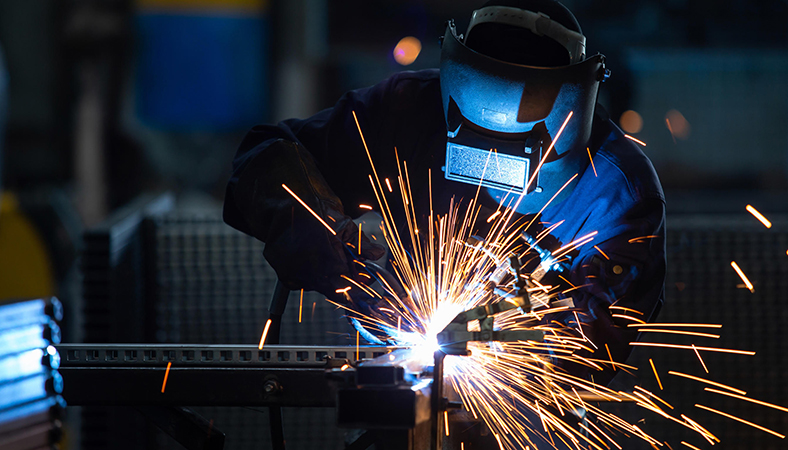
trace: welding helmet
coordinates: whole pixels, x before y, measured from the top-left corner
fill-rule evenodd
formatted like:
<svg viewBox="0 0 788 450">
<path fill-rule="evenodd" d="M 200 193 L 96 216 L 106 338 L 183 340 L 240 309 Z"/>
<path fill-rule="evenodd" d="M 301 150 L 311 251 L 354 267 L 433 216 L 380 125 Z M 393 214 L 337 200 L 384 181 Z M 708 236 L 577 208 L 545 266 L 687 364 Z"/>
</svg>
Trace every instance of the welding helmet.
<svg viewBox="0 0 788 450">
<path fill-rule="evenodd" d="M 603 55 L 585 58 L 585 38 L 571 12 L 553 0 L 491 1 L 474 12 L 465 36 L 458 34 L 453 21 L 448 21 L 441 47 L 440 80 L 443 105 L 447 128 L 447 143 L 444 173 L 447 179 L 486 187 L 494 198 L 499 200 L 507 194 L 518 199 L 518 212 L 536 212 L 559 192 L 554 201 L 559 202 L 570 194 L 580 177 L 561 189 L 576 174 L 581 175 L 591 162 L 585 148 L 590 136 L 599 83 L 607 76 Z"/>
</svg>

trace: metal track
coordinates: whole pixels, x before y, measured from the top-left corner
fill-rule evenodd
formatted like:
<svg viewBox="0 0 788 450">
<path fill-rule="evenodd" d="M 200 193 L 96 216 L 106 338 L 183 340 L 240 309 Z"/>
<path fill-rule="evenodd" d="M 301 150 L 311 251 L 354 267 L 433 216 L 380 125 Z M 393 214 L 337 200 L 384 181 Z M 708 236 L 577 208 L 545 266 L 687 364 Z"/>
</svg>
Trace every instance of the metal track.
<svg viewBox="0 0 788 450">
<path fill-rule="evenodd" d="M 137 344 L 63 344 L 56 347 L 63 357 L 60 371 L 64 381 L 63 397 L 71 405 L 158 405 L 185 406 L 271 406 L 332 407 L 336 405 L 336 390 L 356 382 L 336 375 L 330 368 L 385 354 L 394 349 L 383 347 L 359 347 L 358 356 L 355 347 L 301 346 L 270 345 L 260 350 L 256 346 Z"/>
<path fill-rule="evenodd" d="M 158 344 L 61 344 L 56 347 L 62 358 L 61 367 L 157 367 L 171 362 L 174 367 L 325 367 L 328 358 L 345 359 L 352 365 L 361 360 L 374 358 L 393 351 L 397 347 L 360 346 L 356 355 L 356 347 L 267 345 L 260 349 L 255 346 L 232 345 Z"/>
</svg>

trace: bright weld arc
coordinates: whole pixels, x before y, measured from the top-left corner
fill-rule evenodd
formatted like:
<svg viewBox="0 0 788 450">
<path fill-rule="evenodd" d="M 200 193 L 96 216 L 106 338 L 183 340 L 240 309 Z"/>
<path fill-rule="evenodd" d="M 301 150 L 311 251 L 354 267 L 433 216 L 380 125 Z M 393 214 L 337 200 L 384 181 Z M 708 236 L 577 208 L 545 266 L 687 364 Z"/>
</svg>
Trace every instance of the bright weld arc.
<svg viewBox="0 0 788 450">
<path fill-rule="evenodd" d="M 161 389 L 161 391 L 162 395 L 165 391 L 166 383 L 167 385 L 168 376 L 172 363 L 173 362 L 168 362 L 164 377 L 163 382 Z"/>
<path fill-rule="evenodd" d="M 771 228 L 772 225 L 770 221 L 752 206 L 748 204 L 747 206 L 746 204 L 746 210 L 752 214 L 755 217 L 767 228 Z"/>
<path fill-rule="evenodd" d="M 262 333 L 260 341 L 258 347 L 259 350 L 262 350 L 265 341 L 272 321 L 271 319 L 268 319 L 265 325 L 263 333 Z"/>
<path fill-rule="evenodd" d="M 460 298 L 473 290 L 457 288 L 465 285 L 456 278 L 475 271 L 482 273 L 489 269 L 485 264 L 497 265 L 498 261 L 497 249 L 504 249 L 510 242 L 506 226 L 509 222 L 508 211 L 502 209 L 502 217 L 491 225 L 494 234 L 490 239 L 491 263 L 473 260 L 470 249 L 454 244 L 462 241 L 463 227 L 479 218 L 480 209 L 473 203 L 466 212 L 456 210 L 434 220 L 430 209 L 430 226 L 416 236 L 415 221 L 409 223 L 411 236 L 403 229 L 403 237 L 412 239 L 415 246 L 414 255 L 407 255 L 399 249 L 404 240 L 399 240 L 399 232 L 388 223 L 384 224 L 384 237 L 393 251 L 396 273 L 413 297 L 408 304 L 392 302 L 384 317 L 372 317 L 393 331 L 396 317 L 398 334 L 418 328 L 419 332 L 414 334 L 417 339 L 431 325 L 438 329 L 444 325 L 428 323 L 447 299 Z M 473 363 L 488 361 L 506 379 L 517 376 L 510 368 L 523 358 L 523 354 L 541 346 L 500 343 L 490 348 L 473 344 L 474 359 L 468 359 L 470 367 L 457 369 L 459 374 L 448 378 L 457 389 L 466 408 L 489 425 L 501 448 L 522 448 L 532 443 L 528 435 L 518 433 L 525 425 L 517 421 L 509 409 L 492 409 L 497 405 L 510 405 L 509 396 L 512 402 L 528 406 L 529 402 L 524 396 L 506 389 L 505 385 L 479 386 L 478 390 L 469 388 L 471 381 L 483 384 L 487 379 L 483 373 L 476 373 L 477 368 Z M 593 385 L 542 369 L 538 361 L 528 365 L 543 382 L 528 387 L 529 393 L 545 402 L 553 402 L 561 411 L 583 403 L 581 398 L 576 402 L 569 392 L 562 391 L 556 383 L 568 383 L 606 398 L 611 394 Z M 591 347 L 573 330 L 571 336 L 563 336 L 554 328 L 546 337 L 545 347 L 552 349 L 559 358 L 575 359 L 591 366 L 599 367 L 599 361 L 582 358 L 572 352 Z M 541 438 L 578 444 L 582 438 L 595 448 L 602 449 L 590 439 L 598 439 L 605 434 L 587 430 L 591 436 L 575 436 L 573 431 L 560 425 L 559 418 L 545 412 L 541 417 L 546 435 Z M 600 417 L 605 424 L 626 432 L 633 432 L 638 437 L 652 444 L 662 444 L 632 424 L 615 416 Z M 406 164 L 398 178 L 406 215 L 409 221 L 415 216 L 411 201 L 407 168 Z M 384 193 L 390 182 L 384 187 L 375 174 L 370 180 L 385 220 L 390 220 L 391 213 Z M 535 304 L 544 306 L 550 311 L 551 287 L 545 287 L 544 298 L 535 298 Z M 561 249 L 566 252 L 592 241 L 593 234 L 580 239 Z M 502 315 L 501 328 L 518 325 L 512 318 Z M 371 157 L 362 133 L 361 138 L 371 163 Z M 535 290 L 532 295 L 541 296 L 543 291 Z M 648 406 L 654 403 L 649 400 L 644 400 Z M 407 322 L 402 325 L 402 316 Z"/>
<path fill-rule="evenodd" d="M 644 142 L 627 134 L 625 134 L 625 137 L 645 147 L 646 145 Z"/>
<path fill-rule="evenodd" d="M 750 292 L 754 292 L 754 287 L 735 261 L 731 261 L 731 265 L 743 281 Z"/>
<path fill-rule="evenodd" d="M 336 236 L 336 232 L 314 211 L 289 188 L 284 184 L 281 186 L 303 206 L 322 224 L 334 235 Z"/>
</svg>

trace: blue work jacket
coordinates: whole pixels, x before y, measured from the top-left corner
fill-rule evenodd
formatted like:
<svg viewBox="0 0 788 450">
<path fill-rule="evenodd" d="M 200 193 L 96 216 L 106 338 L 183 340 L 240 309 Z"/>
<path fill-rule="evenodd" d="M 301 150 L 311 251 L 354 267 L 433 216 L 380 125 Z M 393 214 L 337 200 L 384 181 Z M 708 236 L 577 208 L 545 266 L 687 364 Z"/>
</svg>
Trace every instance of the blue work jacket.
<svg viewBox="0 0 788 450">
<path fill-rule="evenodd" d="M 662 303 L 665 274 L 665 199 L 656 172 L 642 150 L 603 114 L 598 113 L 595 117 L 589 148 L 593 163 L 580 176 L 579 182 L 568 198 L 545 209 L 540 218 L 543 227 L 564 221 L 551 232 L 552 247 L 564 245 L 595 231 L 594 239 L 572 254 L 571 267 L 565 278 L 578 288 L 571 293 L 583 333 L 598 349 L 585 357 L 609 361 L 608 348 L 615 362 L 625 362 L 638 335 L 631 324 L 654 319 Z M 256 175 L 243 172 L 245 167 L 276 140 L 283 139 L 298 142 L 313 155 L 322 176 L 343 204 L 345 213 L 354 217 L 367 212 L 358 205 L 377 205 L 369 179 L 370 165 L 353 116 L 355 112 L 380 179 L 388 178 L 394 184 L 398 178 L 397 157 L 406 162 L 415 210 L 425 227 L 429 209 L 429 186 L 431 181 L 433 211 L 446 213 L 450 202 L 471 199 L 476 194 L 477 186 L 444 179 L 442 168 L 445 163 L 446 129 L 437 70 L 398 73 L 376 85 L 346 93 L 334 106 L 306 119 L 289 119 L 274 125 L 257 125 L 245 137 L 235 158 L 225 201 L 224 218 L 229 225 L 265 241 L 264 233 L 243 219 L 242 209 L 249 206 L 236 202 L 239 177 Z M 612 371 L 597 372 L 585 365 L 565 368 L 576 375 L 586 378 L 593 375 L 597 383 L 606 383 L 613 375 Z M 478 202 L 491 213 L 498 207 L 494 193 L 482 188 Z M 574 313 L 564 313 L 552 318 L 572 327 L 578 327 Z M 277 261 L 268 261 L 276 268 Z"/>
</svg>

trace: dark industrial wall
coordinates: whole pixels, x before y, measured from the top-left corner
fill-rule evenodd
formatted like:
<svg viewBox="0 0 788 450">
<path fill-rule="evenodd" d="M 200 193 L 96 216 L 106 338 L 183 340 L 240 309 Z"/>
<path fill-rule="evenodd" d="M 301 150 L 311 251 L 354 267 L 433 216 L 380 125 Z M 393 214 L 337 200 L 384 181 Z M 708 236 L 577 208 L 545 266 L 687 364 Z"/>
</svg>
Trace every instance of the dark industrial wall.
<svg viewBox="0 0 788 450">
<path fill-rule="evenodd" d="M 65 341 L 105 338 L 126 304 L 118 303 L 83 311 L 83 301 L 110 291 L 81 291 L 84 273 L 77 271 L 83 230 L 99 224 L 141 194 L 169 190 L 179 213 L 150 221 L 148 272 L 134 274 L 150 282 L 123 293 L 143 295 L 131 308 L 141 326 L 114 327 L 116 332 L 134 330 L 134 340 L 156 342 L 247 343 L 256 340 L 273 280 L 256 242 L 221 225 L 218 214 L 235 147 L 253 124 L 307 116 L 333 104 L 347 90 L 371 85 L 395 72 L 437 67 L 439 59 L 438 39 L 447 19 L 454 18 L 461 30 L 482 0 L 344 0 L 1 0 L 0 5 L 0 45 L 6 63 L 0 81 L 7 80 L 7 120 L 0 124 L 0 190 L 16 194 L 20 211 L 45 247 L 53 285 L 67 312 L 63 324 Z M 781 379 L 786 370 L 785 347 L 777 332 L 786 318 L 785 227 L 763 228 L 743 210 L 750 203 L 771 218 L 788 212 L 788 5 L 785 1 L 640 0 L 593 2 L 567 0 L 588 38 L 589 53 L 604 53 L 612 73 L 598 99 L 627 133 L 641 139 L 663 182 L 668 200 L 669 271 L 663 320 L 720 321 L 725 347 L 758 349 L 754 358 L 720 356 L 706 361 L 714 372 L 758 398 L 788 404 Z M 315 297 L 305 297 L 302 323 L 294 322 L 296 301 L 291 298 L 282 341 L 304 344 L 342 343 L 347 331 L 338 313 Z M 266 411 L 205 409 L 204 414 L 228 425 L 230 449 L 266 444 Z M 722 448 L 783 448 L 780 440 L 699 412 L 729 436 Z M 340 436 L 330 425 L 330 411 L 285 411 L 285 422 L 309 424 L 329 442 Z M 85 441 L 102 446 L 119 436 L 105 427 L 113 412 L 86 411 Z M 717 399 L 721 408 L 737 408 L 754 421 L 786 432 L 785 414 Z M 410 65 L 402 65 L 393 54 L 397 43 L 407 35 L 418 39 L 422 48 Z M 650 352 L 660 368 L 674 363 L 698 371 L 694 355 Z M 740 289 L 729 264 L 734 258 L 756 282 L 755 293 Z M 128 445 L 167 441 L 147 428 L 143 434 L 123 430 Z M 298 448 L 315 448 L 306 432 L 287 437 Z M 694 387 L 671 381 L 687 402 L 695 401 Z M 209 215 L 183 214 L 195 206 Z M 132 247 L 142 255 L 142 234 Z M 692 223 L 677 215 L 705 216 Z M 124 270 L 145 264 L 132 258 Z M 664 427 L 645 417 L 647 426 Z"/>
</svg>

